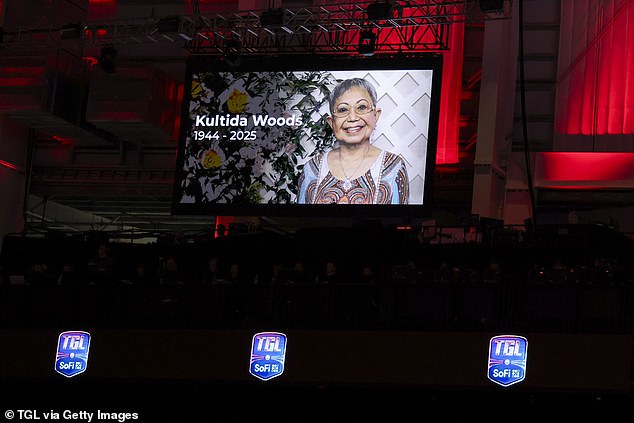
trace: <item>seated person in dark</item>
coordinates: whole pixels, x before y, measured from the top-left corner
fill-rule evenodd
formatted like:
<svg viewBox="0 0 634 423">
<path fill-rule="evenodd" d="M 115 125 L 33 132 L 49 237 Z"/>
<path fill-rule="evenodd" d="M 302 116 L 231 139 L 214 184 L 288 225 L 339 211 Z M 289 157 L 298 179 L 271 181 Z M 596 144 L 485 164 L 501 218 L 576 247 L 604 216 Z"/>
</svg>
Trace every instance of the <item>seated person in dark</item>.
<svg viewBox="0 0 634 423">
<path fill-rule="evenodd" d="M 170 256 L 165 259 L 164 267 L 161 269 L 159 281 L 161 285 L 179 285 L 184 283 L 184 279 L 179 268 L 178 263 L 175 257 Z"/>
<path fill-rule="evenodd" d="M 104 243 L 98 245 L 96 257 L 95 255 L 91 258 L 87 264 L 87 270 L 88 272 L 87 277 L 90 283 L 112 283 L 117 281 L 117 275 L 115 261 L 110 255 L 108 246 Z"/>
<path fill-rule="evenodd" d="M 337 266 L 334 260 L 330 259 L 331 260 L 327 260 L 323 269 L 317 277 L 317 282 L 322 284 L 335 283 L 339 283 L 343 282 L 340 274 L 337 268 Z"/>
<path fill-rule="evenodd" d="M 232 262 L 229 268 L 228 279 L 228 283 L 239 284 L 246 284 L 253 283 L 253 278 L 249 276 L 248 270 L 241 264 L 237 262 Z"/>
<path fill-rule="evenodd" d="M 156 285 L 158 281 L 153 273 L 149 270 L 147 265 L 142 262 L 136 265 L 133 273 L 128 281 L 129 284 L 136 286 L 147 286 Z"/>
<path fill-rule="evenodd" d="M 308 272 L 302 259 L 297 259 L 294 264 L 293 268 L 291 270 L 288 278 L 288 282 L 294 284 L 304 284 L 312 282 L 311 278 Z"/>
<path fill-rule="evenodd" d="M 210 284 L 226 283 L 227 281 L 226 277 L 224 273 L 221 269 L 221 263 L 218 257 L 211 257 L 207 263 L 207 267 L 202 274 L 201 281 L 203 285 Z"/>
</svg>

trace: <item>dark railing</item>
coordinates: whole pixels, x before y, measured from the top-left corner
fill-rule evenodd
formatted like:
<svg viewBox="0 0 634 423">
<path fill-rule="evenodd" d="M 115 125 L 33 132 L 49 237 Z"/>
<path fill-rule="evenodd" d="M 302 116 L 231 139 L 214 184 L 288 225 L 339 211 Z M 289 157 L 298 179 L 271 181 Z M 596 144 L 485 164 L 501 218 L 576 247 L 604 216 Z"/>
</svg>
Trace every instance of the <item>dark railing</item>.
<svg viewBox="0 0 634 423">
<path fill-rule="evenodd" d="M 195 328 L 236 329 L 241 328 L 377 330 L 474 331 L 572 332 L 624 333 L 632 331 L 631 299 L 632 291 L 629 285 L 598 286 L 514 285 L 510 283 L 482 283 L 470 285 L 408 284 L 312 284 L 263 284 L 165 285 L 159 286 L 107 285 L 50 286 L 4 285 L 1 296 L 1 326 L 5 328 L 77 328 L 97 327 L 120 328 Z"/>
</svg>

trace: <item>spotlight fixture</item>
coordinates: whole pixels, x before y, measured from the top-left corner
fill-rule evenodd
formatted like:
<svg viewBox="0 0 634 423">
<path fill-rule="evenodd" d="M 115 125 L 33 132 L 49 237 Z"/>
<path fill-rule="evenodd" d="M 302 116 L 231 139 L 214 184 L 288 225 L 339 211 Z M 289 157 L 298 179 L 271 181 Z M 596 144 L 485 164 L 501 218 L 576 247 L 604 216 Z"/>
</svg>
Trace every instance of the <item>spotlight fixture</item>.
<svg viewBox="0 0 634 423">
<path fill-rule="evenodd" d="M 499 13 L 503 11 L 504 7 L 504 0 L 479 0 L 479 4 L 481 12 L 486 13 Z"/>
<path fill-rule="evenodd" d="M 110 46 L 105 46 L 101 48 L 101 53 L 98 62 L 104 71 L 111 74 L 115 73 L 116 67 L 116 60 L 117 52 L 114 47 Z"/>
<path fill-rule="evenodd" d="M 100 25 L 95 27 L 89 26 L 85 26 L 83 29 L 84 38 L 88 40 L 92 40 L 96 38 L 102 38 L 108 35 L 108 28 L 104 26 Z"/>
<path fill-rule="evenodd" d="M 369 20 L 381 20 L 388 19 L 392 18 L 392 4 L 388 1 L 378 1 L 367 6 L 366 13 Z"/>
<path fill-rule="evenodd" d="M 370 56 L 374 55 L 376 46 L 376 34 L 370 30 L 361 30 L 359 36 L 359 47 L 358 51 L 360 55 L 366 56 Z"/>
<path fill-rule="evenodd" d="M 263 27 L 278 26 L 283 25 L 284 21 L 284 11 L 280 8 L 275 9 L 270 9 L 262 12 L 260 18 L 260 23 Z"/>
<path fill-rule="evenodd" d="M 236 67 L 241 64 L 241 56 L 240 52 L 241 48 L 241 44 L 239 40 L 233 39 L 228 39 L 225 44 L 224 57 L 226 62 L 229 66 Z"/>
</svg>

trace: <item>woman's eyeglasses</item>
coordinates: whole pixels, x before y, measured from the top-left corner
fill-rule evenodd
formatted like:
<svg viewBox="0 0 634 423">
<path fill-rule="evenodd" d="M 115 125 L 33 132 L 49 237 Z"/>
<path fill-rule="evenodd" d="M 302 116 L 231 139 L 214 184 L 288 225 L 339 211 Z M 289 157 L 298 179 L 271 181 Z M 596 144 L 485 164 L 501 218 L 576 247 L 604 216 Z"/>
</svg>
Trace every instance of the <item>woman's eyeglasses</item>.
<svg viewBox="0 0 634 423">
<path fill-rule="evenodd" d="M 369 113 L 375 110 L 375 108 L 367 102 L 360 102 L 355 105 L 351 106 L 347 104 L 340 104 L 333 110 L 333 114 L 335 117 L 342 118 L 347 117 L 350 113 L 353 109 L 356 115 L 364 115 Z"/>
</svg>

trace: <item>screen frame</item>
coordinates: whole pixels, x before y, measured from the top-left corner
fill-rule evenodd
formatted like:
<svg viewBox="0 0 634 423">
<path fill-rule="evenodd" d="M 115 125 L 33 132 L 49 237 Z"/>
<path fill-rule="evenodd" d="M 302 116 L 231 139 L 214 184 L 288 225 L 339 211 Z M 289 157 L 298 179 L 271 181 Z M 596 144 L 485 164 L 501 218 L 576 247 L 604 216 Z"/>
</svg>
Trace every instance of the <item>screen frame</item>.
<svg viewBox="0 0 634 423">
<path fill-rule="evenodd" d="M 405 218 L 430 217 L 433 209 L 433 185 L 435 169 L 442 80 L 442 54 L 436 53 L 408 54 L 376 54 L 372 56 L 348 56 L 329 54 L 297 55 L 247 56 L 241 57 L 239 63 L 225 60 L 223 56 L 192 56 L 187 60 L 179 134 L 172 200 L 172 215 L 256 216 L 315 217 L 338 217 L 371 219 L 384 218 Z M 296 203 L 274 204 L 181 203 L 178 199 L 182 192 L 180 185 L 187 175 L 183 165 L 186 137 L 192 126 L 189 112 L 193 75 L 202 72 L 215 72 L 336 71 L 352 71 L 411 70 L 432 70 L 432 95 L 430 100 L 429 121 L 427 137 L 425 172 L 422 204 L 353 204 L 300 204 Z"/>
</svg>

